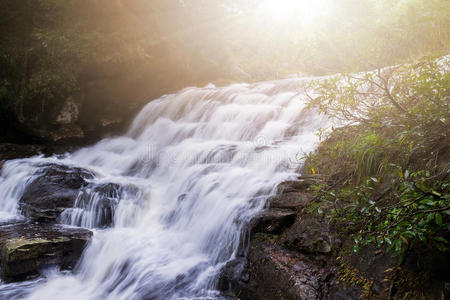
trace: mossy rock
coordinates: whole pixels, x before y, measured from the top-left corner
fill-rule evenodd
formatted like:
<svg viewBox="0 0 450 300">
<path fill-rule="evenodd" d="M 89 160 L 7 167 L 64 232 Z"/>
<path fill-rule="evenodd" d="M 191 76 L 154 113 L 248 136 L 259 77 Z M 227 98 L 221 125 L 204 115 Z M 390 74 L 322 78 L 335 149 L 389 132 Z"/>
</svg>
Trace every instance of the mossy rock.
<svg viewBox="0 0 450 300">
<path fill-rule="evenodd" d="M 51 266 L 57 266 L 63 269 L 70 269 L 76 264 L 86 245 L 92 237 L 92 232 L 86 229 L 80 228 L 67 227 L 62 225 L 40 225 L 28 223 L 15 224 L 5 225 L 0 227 L 0 274 L 3 279 L 7 281 L 15 281 L 24 279 L 31 275 L 38 274 L 41 270 Z"/>
</svg>

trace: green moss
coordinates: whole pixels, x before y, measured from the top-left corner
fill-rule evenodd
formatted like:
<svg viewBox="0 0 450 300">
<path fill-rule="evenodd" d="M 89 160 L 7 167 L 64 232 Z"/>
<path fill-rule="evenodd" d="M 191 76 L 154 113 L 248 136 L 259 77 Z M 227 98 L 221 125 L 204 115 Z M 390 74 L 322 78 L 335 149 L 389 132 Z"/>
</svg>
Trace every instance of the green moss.
<svg viewBox="0 0 450 300">
<path fill-rule="evenodd" d="M 69 238 L 65 237 L 58 237 L 53 239 L 35 238 L 30 239 L 26 238 L 16 238 L 8 240 L 3 246 L 1 250 L 2 256 L 7 262 L 13 253 L 17 251 L 22 252 L 31 252 L 37 248 L 41 248 L 45 244 L 50 244 L 66 242 L 70 240 Z"/>
</svg>

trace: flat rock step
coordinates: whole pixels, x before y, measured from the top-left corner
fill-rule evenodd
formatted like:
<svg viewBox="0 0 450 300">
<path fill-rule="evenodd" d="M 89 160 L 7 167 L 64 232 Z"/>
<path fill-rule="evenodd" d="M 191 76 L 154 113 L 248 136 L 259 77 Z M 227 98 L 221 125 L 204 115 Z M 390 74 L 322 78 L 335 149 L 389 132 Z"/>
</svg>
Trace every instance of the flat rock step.
<svg viewBox="0 0 450 300">
<path fill-rule="evenodd" d="M 25 280 L 28 276 L 38 274 L 41 270 L 51 266 L 57 266 L 63 269 L 70 269 L 74 267 L 81 255 L 85 247 L 90 240 L 93 233 L 89 230 L 81 228 L 75 228 L 62 225 L 39 224 L 29 223 L 18 223 L 0 226 L 0 274 L 1 278 L 7 281 Z"/>
</svg>

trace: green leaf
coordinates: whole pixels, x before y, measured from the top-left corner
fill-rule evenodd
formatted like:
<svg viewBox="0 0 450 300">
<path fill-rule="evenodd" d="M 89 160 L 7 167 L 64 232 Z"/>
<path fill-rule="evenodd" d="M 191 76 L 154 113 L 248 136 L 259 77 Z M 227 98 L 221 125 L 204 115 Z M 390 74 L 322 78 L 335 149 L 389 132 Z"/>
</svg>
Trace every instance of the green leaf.
<svg viewBox="0 0 450 300">
<path fill-rule="evenodd" d="M 400 239 L 395 240 L 394 245 L 394 249 L 397 253 L 398 252 L 401 250 L 403 241 L 401 240 L 403 239 L 398 238 Z"/>
<path fill-rule="evenodd" d="M 419 233 L 418 236 L 419 240 L 424 243 L 428 242 L 427 241 L 427 239 L 423 233 Z"/>
<path fill-rule="evenodd" d="M 429 206 L 433 206 L 435 205 L 435 201 L 428 199 L 424 199 L 422 200 L 418 203 L 424 204 Z"/>
<path fill-rule="evenodd" d="M 406 231 L 402 234 L 407 238 L 412 239 L 416 236 L 416 233 L 411 231 Z"/>
<path fill-rule="evenodd" d="M 432 194 L 436 195 L 436 196 L 440 197 L 443 195 L 441 194 L 436 191 L 432 190 Z"/>
<path fill-rule="evenodd" d="M 435 240 L 442 243 L 447 244 L 449 243 L 448 240 L 442 237 L 435 237 L 434 240 Z"/>
<path fill-rule="evenodd" d="M 431 213 L 427 215 L 426 220 L 427 222 L 431 222 L 435 217 L 434 218 L 434 213 Z"/>
<path fill-rule="evenodd" d="M 435 213 L 435 221 L 437 225 L 442 225 L 442 215 L 439 213 Z"/>
</svg>

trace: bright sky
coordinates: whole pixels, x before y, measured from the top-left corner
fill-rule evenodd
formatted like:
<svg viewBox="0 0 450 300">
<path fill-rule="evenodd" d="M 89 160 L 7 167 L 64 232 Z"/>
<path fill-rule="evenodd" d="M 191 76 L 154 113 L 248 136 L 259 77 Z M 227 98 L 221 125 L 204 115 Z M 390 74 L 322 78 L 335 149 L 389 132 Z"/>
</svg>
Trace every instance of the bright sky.
<svg viewBox="0 0 450 300">
<path fill-rule="evenodd" d="M 262 15 L 275 22 L 289 22 L 293 17 L 305 25 L 309 25 L 317 20 L 321 16 L 326 15 L 330 9 L 332 0 L 263 0 L 259 8 L 258 9 Z"/>
</svg>

